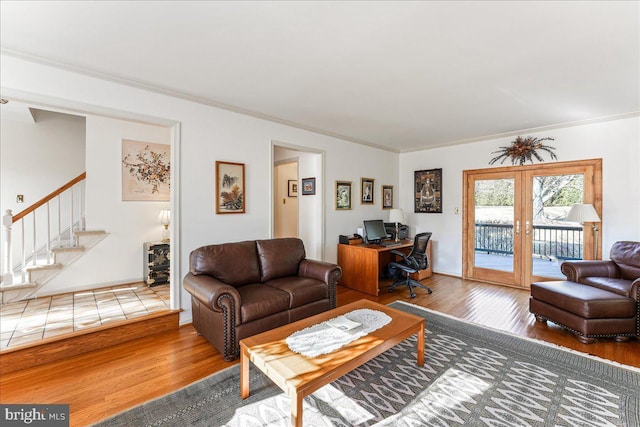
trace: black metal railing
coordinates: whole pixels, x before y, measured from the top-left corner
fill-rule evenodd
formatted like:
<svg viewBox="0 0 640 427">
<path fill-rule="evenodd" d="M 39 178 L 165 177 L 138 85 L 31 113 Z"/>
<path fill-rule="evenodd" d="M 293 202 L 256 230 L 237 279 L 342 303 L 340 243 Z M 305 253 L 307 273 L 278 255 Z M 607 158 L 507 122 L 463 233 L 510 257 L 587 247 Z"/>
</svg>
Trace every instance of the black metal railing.
<svg viewBox="0 0 640 427">
<path fill-rule="evenodd" d="M 575 226 L 534 225 L 532 242 L 533 248 L 533 255 L 540 258 L 551 259 L 570 260 L 583 258 L 583 227 Z M 510 224 L 475 223 L 475 250 L 488 253 L 513 254 L 513 240 L 514 226 Z M 521 228 L 520 232 L 527 232 Z"/>
</svg>

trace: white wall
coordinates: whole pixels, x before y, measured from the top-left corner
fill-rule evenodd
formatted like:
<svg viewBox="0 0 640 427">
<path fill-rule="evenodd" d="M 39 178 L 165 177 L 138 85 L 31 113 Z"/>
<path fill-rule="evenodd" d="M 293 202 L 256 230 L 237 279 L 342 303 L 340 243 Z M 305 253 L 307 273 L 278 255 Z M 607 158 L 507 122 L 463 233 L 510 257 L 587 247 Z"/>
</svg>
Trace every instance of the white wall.
<svg viewBox="0 0 640 427">
<path fill-rule="evenodd" d="M 454 214 L 454 207 L 462 208 L 463 192 L 463 170 L 495 167 L 487 164 L 499 147 L 506 145 L 515 138 L 509 137 L 402 154 L 400 156 L 400 205 L 404 210 L 412 234 L 424 231 L 433 231 L 433 271 L 458 276 L 462 276 L 462 214 Z M 611 245 L 618 240 L 631 240 L 640 241 L 640 170 L 638 161 L 640 154 L 640 117 L 568 127 L 529 134 L 533 136 L 556 138 L 549 144 L 555 147 L 558 161 L 603 158 L 603 211 L 601 227 L 604 259 L 608 257 Z M 443 214 L 414 214 L 412 189 L 413 185 L 413 171 L 434 168 L 443 168 Z"/>
<path fill-rule="evenodd" d="M 85 171 L 85 121 L 84 117 L 52 112 L 42 112 L 38 113 L 38 122 L 10 120 L 1 115 L 0 128 L 0 205 L 2 210 L 11 209 L 16 214 L 60 187 Z M 24 194 L 24 203 L 16 203 L 17 194 Z"/>
<path fill-rule="evenodd" d="M 38 295 L 47 295 L 117 284 L 137 282 L 143 280 L 143 243 L 161 240 L 162 226 L 156 222 L 160 209 L 169 208 L 169 202 L 147 202 L 122 201 L 122 139 L 126 139 L 163 144 L 170 144 L 170 133 L 168 128 L 96 116 L 88 115 L 86 119 L 86 168 L 87 172 L 86 189 L 86 214 L 88 230 L 103 230 L 108 233 L 107 237 L 78 260 L 65 268 L 58 275 L 51 279 Z"/>
<path fill-rule="evenodd" d="M 325 208 L 326 235 L 324 243 L 326 260 L 336 262 L 338 235 L 351 233 L 367 218 L 388 218 L 388 213 L 381 210 L 380 198 L 376 195 L 376 206 L 360 205 L 356 199 L 352 211 L 334 211 L 333 194 L 335 180 L 350 180 L 354 182 L 354 195 L 359 197 L 359 178 L 364 177 L 376 178 L 376 189 L 382 184 L 397 185 L 398 169 L 398 154 L 361 145 L 299 129 L 164 95 L 154 93 L 48 66 L 3 54 L 0 59 L 2 64 L 1 83 L 3 96 L 41 97 L 63 106 L 80 108 L 117 116 L 121 118 L 180 122 L 180 161 L 175 200 L 178 204 L 180 240 L 171 260 L 178 265 L 172 272 L 177 284 L 188 270 L 188 259 L 190 251 L 202 245 L 230 241 L 270 237 L 272 189 L 269 178 L 272 168 L 271 141 L 295 141 L 296 145 L 325 152 L 324 186 Z M 246 164 L 246 213 L 241 215 L 216 215 L 214 203 L 215 191 L 215 160 L 241 162 Z M 185 310 L 181 315 L 182 322 L 191 319 L 189 295 L 182 290 L 180 306 Z"/>
</svg>

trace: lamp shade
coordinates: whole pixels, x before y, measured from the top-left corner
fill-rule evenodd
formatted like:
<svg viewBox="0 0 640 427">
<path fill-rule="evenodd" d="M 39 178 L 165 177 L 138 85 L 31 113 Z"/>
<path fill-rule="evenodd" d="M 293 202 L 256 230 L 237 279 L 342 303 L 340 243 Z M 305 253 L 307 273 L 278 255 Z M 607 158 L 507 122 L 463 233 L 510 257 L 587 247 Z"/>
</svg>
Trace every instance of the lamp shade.
<svg viewBox="0 0 640 427">
<path fill-rule="evenodd" d="M 574 222 L 582 224 L 586 222 L 600 222 L 601 220 L 595 209 L 592 204 L 574 204 L 571 208 L 565 220 L 569 222 Z"/>
<path fill-rule="evenodd" d="M 168 225 L 170 222 L 171 213 L 169 209 L 164 209 L 162 210 L 161 210 L 158 216 L 158 223 L 165 225 Z"/>
<path fill-rule="evenodd" d="M 403 223 L 405 219 L 404 218 L 403 210 L 401 209 L 392 209 L 390 210 L 389 221 L 391 223 Z"/>
</svg>

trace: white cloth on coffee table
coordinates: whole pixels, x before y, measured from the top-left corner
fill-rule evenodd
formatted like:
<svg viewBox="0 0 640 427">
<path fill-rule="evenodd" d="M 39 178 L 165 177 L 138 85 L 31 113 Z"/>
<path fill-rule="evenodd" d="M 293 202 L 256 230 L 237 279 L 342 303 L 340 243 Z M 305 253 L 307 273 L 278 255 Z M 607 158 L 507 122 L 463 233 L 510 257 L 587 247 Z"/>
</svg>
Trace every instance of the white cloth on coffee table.
<svg viewBox="0 0 640 427">
<path fill-rule="evenodd" d="M 294 333 L 285 339 L 290 350 L 308 357 L 314 357 L 332 352 L 345 345 L 382 327 L 391 321 L 391 317 L 380 311 L 368 309 L 357 309 Z M 345 330 L 339 329 L 341 325 Z M 355 326 L 352 322 L 360 325 Z M 336 327 L 331 326 L 332 322 Z"/>
</svg>

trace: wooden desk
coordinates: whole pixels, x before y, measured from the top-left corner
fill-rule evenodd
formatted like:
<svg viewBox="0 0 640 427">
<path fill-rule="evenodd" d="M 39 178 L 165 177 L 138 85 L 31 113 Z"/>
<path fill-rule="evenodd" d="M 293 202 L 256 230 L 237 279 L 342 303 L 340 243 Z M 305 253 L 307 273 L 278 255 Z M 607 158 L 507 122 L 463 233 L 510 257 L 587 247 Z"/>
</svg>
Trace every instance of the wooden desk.
<svg viewBox="0 0 640 427">
<path fill-rule="evenodd" d="M 363 292 L 377 297 L 379 290 L 379 278 L 384 275 L 387 264 L 396 256 L 390 253 L 393 250 L 408 253 L 413 245 L 413 240 L 405 239 L 401 241 L 401 245 L 396 246 L 384 247 L 372 244 L 360 244 L 354 245 L 338 244 L 338 264 L 342 269 L 342 277 L 339 284 L 349 288 Z M 428 268 L 411 276 L 416 280 L 420 280 L 432 276 L 431 263 L 431 239 L 427 246 L 427 258 L 429 262 Z"/>
</svg>

